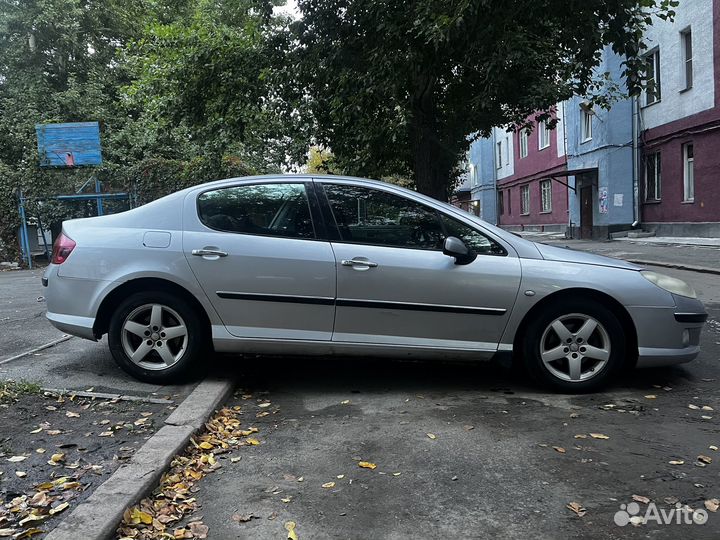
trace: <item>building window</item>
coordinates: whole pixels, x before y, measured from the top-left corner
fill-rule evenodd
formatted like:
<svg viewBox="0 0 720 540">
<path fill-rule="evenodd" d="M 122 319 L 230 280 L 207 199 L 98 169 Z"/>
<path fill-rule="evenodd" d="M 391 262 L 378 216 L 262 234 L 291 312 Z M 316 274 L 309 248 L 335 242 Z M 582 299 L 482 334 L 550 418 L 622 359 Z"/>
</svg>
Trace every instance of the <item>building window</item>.
<svg viewBox="0 0 720 540">
<path fill-rule="evenodd" d="M 504 193 L 502 190 L 498 190 L 497 194 L 498 194 L 497 204 L 498 206 L 498 211 L 499 215 L 503 215 L 504 213 Z"/>
<path fill-rule="evenodd" d="M 505 164 L 509 166 L 510 160 L 510 137 L 508 136 L 506 137 L 505 152 Z"/>
<path fill-rule="evenodd" d="M 525 185 L 520 187 L 521 197 L 521 215 L 528 215 L 530 211 L 530 198 L 529 185 Z"/>
<path fill-rule="evenodd" d="M 474 164 L 470 164 L 469 169 L 469 173 L 471 185 L 472 186 L 474 187 L 479 185 L 478 168 L 478 166 Z"/>
<path fill-rule="evenodd" d="M 691 143 L 683 145 L 684 175 L 684 202 L 694 202 L 694 145 Z"/>
<path fill-rule="evenodd" d="M 681 44 L 683 55 L 683 63 L 685 83 L 685 91 L 693 87 L 693 67 L 692 36 L 691 30 L 688 27 L 685 31 L 681 32 Z"/>
<path fill-rule="evenodd" d="M 540 150 L 546 148 L 550 146 L 550 132 L 545 121 L 538 122 L 538 147 Z"/>
<path fill-rule="evenodd" d="M 645 167 L 645 201 L 659 201 L 661 198 L 661 155 L 659 152 L 647 155 Z"/>
<path fill-rule="evenodd" d="M 519 134 L 520 158 L 524 158 L 528 156 L 528 150 L 529 134 L 527 129 L 522 129 Z"/>
<path fill-rule="evenodd" d="M 508 210 L 508 214 L 511 215 L 512 215 L 512 207 L 511 200 L 512 202 L 511 193 L 511 189 L 508 189 L 507 192 L 507 199 L 508 205 L 507 203 Z"/>
<path fill-rule="evenodd" d="M 502 166 L 502 141 L 498 141 L 497 144 L 497 162 L 496 166 L 499 170 Z"/>
<path fill-rule="evenodd" d="M 542 180 L 540 183 L 541 201 L 542 213 L 548 213 L 552 211 L 552 191 L 551 180 Z"/>
<path fill-rule="evenodd" d="M 645 105 L 649 105 L 659 101 L 661 97 L 660 58 L 660 50 L 656 50 L 647 55 L 646 60 L 647 78 L 645 92 Z"/>
<path fill-rule="evenodd" d="M 581 106 L 581 122 L 582 138 L 582 142 L 585 142 L 591 140 L 593 135 L 592 132 L 592 118 L 594 114 L 592 110 L 586 106 Z"/>
</svg>

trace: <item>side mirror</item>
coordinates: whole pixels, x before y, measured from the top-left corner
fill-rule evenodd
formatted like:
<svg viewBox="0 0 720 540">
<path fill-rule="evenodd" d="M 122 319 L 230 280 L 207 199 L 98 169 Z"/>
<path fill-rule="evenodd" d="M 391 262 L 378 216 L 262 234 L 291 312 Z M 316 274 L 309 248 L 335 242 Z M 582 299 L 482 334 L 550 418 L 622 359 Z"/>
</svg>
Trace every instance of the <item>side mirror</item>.
<svg viewBox="0 0 720 540">
<path fill-rule="evenodd" d="M 477 255 L 474 251 L 471 250 L 457 237 L 450 236 L 445 239 L 443 246 L 443 252 L 444 254 L 455 258 L 455 264 L 460 265 L 465 265 L 471 263 L 476 259 Z"/>
</svg>

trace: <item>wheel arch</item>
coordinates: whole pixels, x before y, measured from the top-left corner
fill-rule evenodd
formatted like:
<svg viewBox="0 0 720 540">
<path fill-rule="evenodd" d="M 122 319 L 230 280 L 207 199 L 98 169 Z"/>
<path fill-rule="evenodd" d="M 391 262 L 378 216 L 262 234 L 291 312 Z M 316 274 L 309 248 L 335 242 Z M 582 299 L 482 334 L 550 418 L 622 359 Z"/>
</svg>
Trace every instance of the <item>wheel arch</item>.
<svg viewBox="0 0 720 540">
<path fill-rule="evenodd" d="M 626 334 L 625 366 L 630 368 L 635 366 L 638 356 L 638 345 L 637 330 L 630 314 L 620 302 L 608 294 L 597 290 L 578 287 L 561 290 L 546 296 L 539 301 L 526 313 L 518 327 L 513 340 L 513 355 L 516 360 L 523 357 L 523 338 L 530 322 L 549 306 L 567 300 L 585 299 L 595 301 L 612 310 L 617 317 Z"/>
<path fill-rule="evenodd" d="M 93 328 L 93 333 L 99 338 L 108 331 L 114 308 L 125 298 L 132 294 L 140 292 L 163 291 L 177 296 L 188 302 L 200 318 L 208 338 L 211 336 L 211 321 L 205 308 L 194 295 L 182 286 L 166 279 L 153 277 L 140 277 L 125 282 L 109 292 L 102 301 L 98 309 Z"/>
</svg>

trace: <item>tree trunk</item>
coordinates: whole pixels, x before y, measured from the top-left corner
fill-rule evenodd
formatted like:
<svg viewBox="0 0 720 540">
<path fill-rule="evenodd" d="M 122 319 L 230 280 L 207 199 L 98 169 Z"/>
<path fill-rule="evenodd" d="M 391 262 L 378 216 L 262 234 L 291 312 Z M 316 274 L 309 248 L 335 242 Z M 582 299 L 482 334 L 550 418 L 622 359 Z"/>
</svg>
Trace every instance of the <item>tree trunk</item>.
<svg viewBox="0 0 720 540">
<path fill-rule="evenodd" d="M 412 99 L 412 117 L 409 123 L 410 139 L 416 188 L 419 192 L 445 202 L 448 200 L 450 182 L 455 156 L 444 147 L 440 135 L 437 106 L 434 94 L 435 86 L 435 79 L 427 74 L 420 74 L 415 80 L 415 89 Z"/>
</svg>

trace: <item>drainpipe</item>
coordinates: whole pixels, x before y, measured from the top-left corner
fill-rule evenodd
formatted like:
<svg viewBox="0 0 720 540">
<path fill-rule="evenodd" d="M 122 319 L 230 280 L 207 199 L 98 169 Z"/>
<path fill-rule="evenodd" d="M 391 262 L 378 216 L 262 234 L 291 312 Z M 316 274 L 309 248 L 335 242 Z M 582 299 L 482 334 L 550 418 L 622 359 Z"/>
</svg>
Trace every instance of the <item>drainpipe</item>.
<svg viewBox="0 0 720 540">
<path fill-rule="evenodd" d="M 639 132 L 639 114 L 638 97 L 633 97 L 631 102 L 632 106 L 632 181 L 633 189 L 632 193 L 633 197 L 633 219 L 632 228 L 637 227 L 641 222 L 639 204 L 639 191 L 638 187 L 639 175 L 639 150 L 638 146 Z"/>
<path fill-rule="evenodd" d="M 491 134 L 491 150 L 493 157 L 492 167 L 493 173 L 493 185 L 494 201 L 495 209 L 494 213 L 495 217 L 495 225 L 500 227 L 499 220 L 498 198 L 497 173 L 497 164 L 495 161 L 497 157 L 495 131 L 493 127 Z"/>
</svg>

